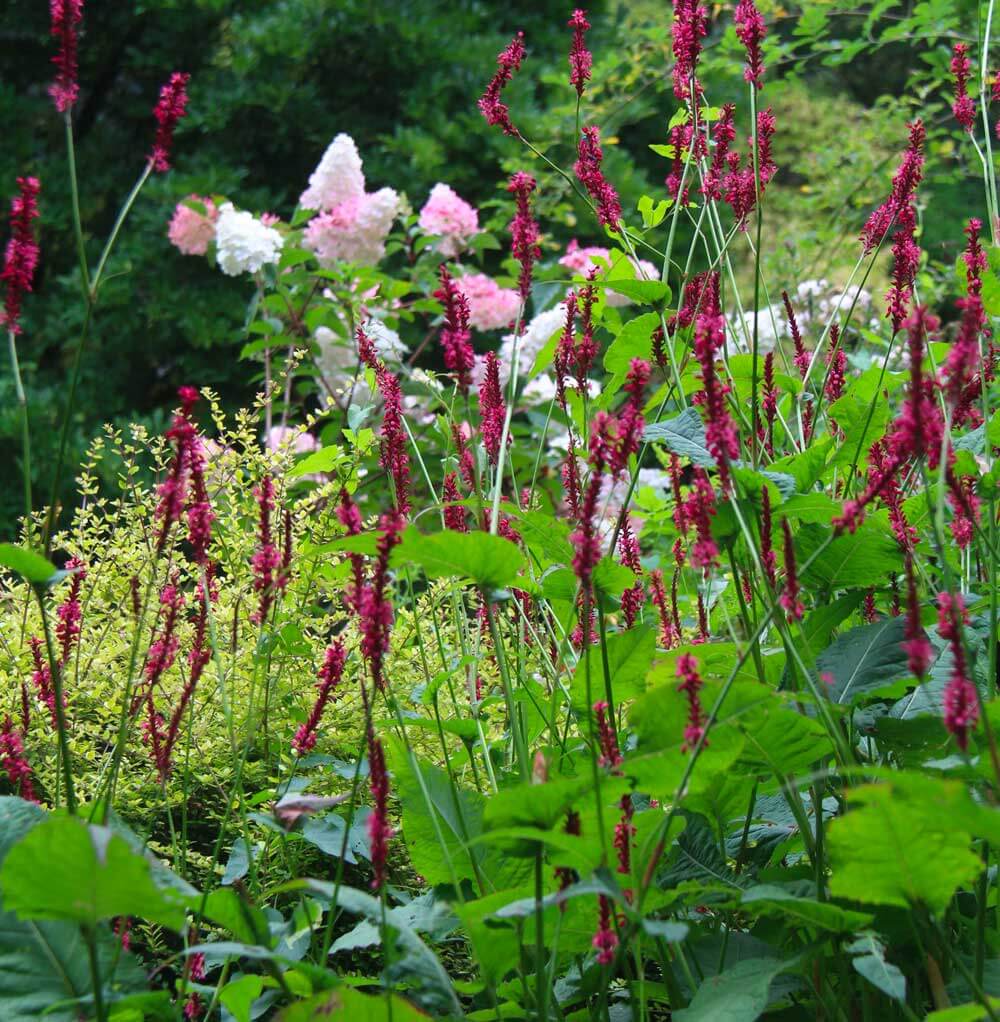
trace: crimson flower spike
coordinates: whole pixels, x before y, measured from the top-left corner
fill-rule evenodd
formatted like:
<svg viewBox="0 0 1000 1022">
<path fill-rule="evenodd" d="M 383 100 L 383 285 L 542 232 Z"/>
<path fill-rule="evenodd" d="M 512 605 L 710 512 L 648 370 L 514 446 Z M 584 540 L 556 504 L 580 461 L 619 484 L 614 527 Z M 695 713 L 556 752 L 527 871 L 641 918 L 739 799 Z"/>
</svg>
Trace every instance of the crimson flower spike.
<svg viewBox="0 0 1000 1022">
<path fill-rule="evenodd" d="M 515 71 L 519 70 L 525 53 L 523 32 L 518 32 L 509 44 L 497 57 L 497 70 L 483 95 L 478 102 L 478 107 L 489 125 L 500 126 L 506 135 L 518 136 L 519 132 L 512 122 L 507 104 L 502 101 L 501 96 L 503 89 L 511 80 Z"/>
<path fill-rule="evenodd" d="M 389 512 L 382 515 L 379 524 L 382 534 L 378 541 L 376 559 L 370 582 L 362 589 L 358 609 L 360 620 L 361 640 L 360 647 L 362 655 L 368 664 L 375 688 L 380 691 L 384 690 L 385 682 L 383 670 L 384 658 L 389 649 L 390 636 L 393 620 L 393 609 L 391 599 L 386 591 L 389 583 L 389 561 L 392 550 L 400 541 L 400 533 L 405 521 L 398 513 Z"/>
<path fill-rule="evenodd" d="M 51 60 L 56 68 L 56 78 L 48 90 L 58 112 L 65 113 L 74 105 L 79 95 L 77 53 L 77 29 L 83 17 L 83 0 L 50 0 L 50 11 L 51 19 L 50 34 L 59 41 L 59 51 Z"/>
<path fill-rule="evenodd" d="M 318 673 L 317 694 L 313 708 L 307 721 L 300 726 L 293 740 L 293 746 L 299 755 L 304 755 L 316 745 L 317 731 L 325 708 L 340 683 L 347 655 L 345 646 L 341 640 L 336 640 L 327 647 L 322 667 Z"/>
<path fill-rule="evenodd" d="M 34 791 L 31 767 L 24 752 L 23 736 L 15 727 L 11 718 L 8 714 L 0 727 L 0 765 L 13 785 L 18 786 L 21 797 L 28 801 L 37 803 L 38 799 Z"/>
<path fill-rule="evenodd" d="M 761 44 L 766 35 L 766 26 L 763 18 L 752 0 L 739 0 L 734 15 L 737 36 L 746 48 L 747 61 L 744 71 L 744 79 L 760 90 L 763 86 L 764 67 L 761 51 Z"/>
<path fill-rule="evenodd" d="M 469 322 L 470 312 L 468 299 L 458 288 L 446 265 L 442 263 L 439 270 L 440 287 L 432 295 L 441 302 L 444 309 L 444 325 L 441 332 L 441 344 L 446 368 L 453 373 L 461 393 L 467 393 L 475 363 L 475 355 L 470 338 Z"/>
<path fill-rule="evenodd" d="M 795 352 L 794 363 L 803 379 L 807 374 L 810 362 L 809 352 L 805 349 L 795 314 L 787 291 L 782 291 L 782 298 L 788 320 L 789 331 L 792 337 Z"/>
<path fill-rule="evenodd" d="M 672 49 L 675 60 L 672 76 L 675 98 L 682 102 L 690 99 L 693 89 L 696 100 L 701 96 L 702 88 L 696 77 L 696 70 L 701 51 L 701 41 L 707 33 L 707 10 L 696 0 L 673 0 Z"/>
<path fill-rule="evenodd" d="M 370 846 L 370 855 L 374 873 L 371 885 L 373 890 L 380 892 L 385 882 L 388 847 L 394 831 L 388 820 L 389 780 L 381 741 L 373 735 L 369 723 L 369 751 L 370 789 L 375 806 L 367 822 L 367 830 Z"/>
<path fill-rule="evenodd" d="M 173 141 L 173 134 L 177 124 L 185 115 L 188 99 L 186 88 L 190 78 L 189 74 L 175 71 L 161 89 L 160 96 L 153 113 L 158 125 L 153 147 L 149 157 L 153 171 L 165 172 L 170 169 L 169 157 Z"/>
<path fill-rule="evenodd" d="M 688 719 L 685 729 L 681 752 L 687 752 L 694 748 L 701 742 L 704 747 L 709 743 L 703 740 L 707 724 L 700 700 L 700 691 L 703 686 L 703 682 L 698 672 L 698 660 L 689 654 L 682 654 L 677 661 L 676 674 L 682 680 L 677 689 L 685 695 L 688 703 Z"/>
<path fill-rule="evenodd" d="M 574 173 L 587 190 L 596 206 L 598 222 L 616 231 L 622 215 L 621 205 L 617 192 L 607 180 L 601 168 L 603 153 L 600 142 L 599 129 L 595 126 L 588 126 L 583 129 L 578 146 L 578 158 L 574 165 Z"/>
<path fill-rule="evenodd" d="M 539 225 L 532 215 L 530 207 L 530 198 L 537 186 L 535 178 L 522 170 L 512 174 L 506 190 L 515 196 L 516 204 L 516 214 L 510 225 L 511 235 L 511 249 L 513 258 L 521 264 L 519 279 L 519 291 L 522 302 L 526 302 L 530 294 L 533 264 L 541 257 Z"/>
<path fill-rule="evenodd" d="M 499 361 L 495 352 L 488 352 L 485 359 L 485 371 L 483 381 L 480 386 L 480 399 L 481 435 L 491 464 L 495 466 L 498 462 L 504 422 L 506 417 L 506 410 L 501 390 L 499 374 Z"/>
<path fill-rule="evenodd" d="M 573 37 L 569 57 L 570 73 L 569 80 L 571 85 L 575 87 L 578 96 L 582 96 L 586 82 L 591 78 L 592 56 L 585 43 L 585 34 L 591 27 L 584 10 L 575 9 L 567 25 L 573 29 Z"/>
<path fill-rule="evenodd" d="M 861 233 L 864 254 L 868 254 L 878 247 L 901 211 L 912 202 L 913 196 L 923 175 L 924 155 L 923 150 L 926 134 L 922 121 L 918 118 L 909 127 L 909 142 L 893 180 L 890 195 L 870 216 Z"/>
<path fill-rule="evenodd" d="M 912 557 L 906 556 L 907 610 L 904 629 L 905 640 L 901 645 L 908 655 L 908 667 L 915 676 L 922 678 L 926 673 L 933 657 L 933 648 L 922 626 L 920 618 L 920 604 L 913 570 Z"/>
<path fill-rule="evenodd" d="M 18 195 L 11 201 L 11 235 L 6 248 L 3 268 L 0 272 L 0 279 L 6 286 L 5 304 L 2 321 L 11 333 L 17 334 L 22 331 L 19 322 L 23 295 L 32 291 L 39 255 L 39 247 L 34 235 L 32 223 L 39 215 L 37 204 L 40 187 L 38 179 L 34 177 L 19 177 L 17 181 Z"/>
<path fill-rule="evenodd" d="M 976 109 L 974 99 L 968 94 L 968 85 L 971 69 L 971 63 L 968 57 L 968 46 L 962 42 L 954 45 L 950 68 L 954 81 L 954 101 L 952 107 L 953 115 L 961 127 L 970 134 L 973 130 Z"/>
<path fill-rule="evenodd" d="M 793 537 L 788 518 L 782 518 L 782 524 L 784 539 L 784 548 L 786 577 L 785 586 L 779 602 L 793 620 L 801 620 L 804 614 L 804 606 L 800 597 L 800 590 L 797 575 Z"/>
<path fill-rule="evenodd" d="M 961 751 L 967 751 L 969 734 L 979 718 L 979 703 L 977 691 L 969 676 L 961 625 L 968 619 L 961 594 L 952 595 L 943 591 L 938 595 L 939 615 L 938 632 L 950 645 L 953 661 L 952 673 L 943 693 L 942 702 L 945 729 L 954 736 Z"/>
</svg>

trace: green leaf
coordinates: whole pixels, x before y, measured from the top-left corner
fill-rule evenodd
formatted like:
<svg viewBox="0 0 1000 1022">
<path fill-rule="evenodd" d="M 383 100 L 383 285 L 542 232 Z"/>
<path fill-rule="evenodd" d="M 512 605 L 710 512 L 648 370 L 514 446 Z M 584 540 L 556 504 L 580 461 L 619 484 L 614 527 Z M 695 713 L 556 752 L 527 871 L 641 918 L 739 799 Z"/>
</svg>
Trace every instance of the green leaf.
<svg viewBox="0 0 1000 1022">
<path fill-rule="evenodd" d="M 852 960 L 853 968 L 882 992 L 894 1000 L 905 1001 L 906 991 L 906 978 L 898 967 L 886 961 L 885 954 L 885 947 L 874 933 L 864 933 L 844 949 L 855 956 Z"/>
<path fill-rule="evenodd" d="M 788 498 L 782 504 L 775 508 L 773 513 L 776 520 L 784 518 L 796 518 L 802 522 L 829 525 L 835 515 L 840 512 L 840 504 L 824 493 L 803 493 Z"/>
<path fill-rule="evenodd" d="M 810 586 L 825 586 L 831 589 L 864 588 L 884 585 L 889 576 L 902 574 L 903 558 L 897 542 L 891 532 L 876 522 L 867 519 L 855 532 L 842 535 L 831 542 L 802 574 L 802 581 Z M 801 566 L 819 548 L 829 535 L 829 530 L 816 525 L 807 525 L 798 531 L 795 544 L 797 562 Z"/>
<path fill-rule="evenodd" d="M 772 916 L 789 925 L 805 926 L 811 929 L 839 933 L 850 933 L 872 923 L 872 915 L 842 908 L 829 902 L 821 902 L 808 898 L 796 897 L 784 888 L 774 885 L 759 885 L 745 892 L 742 896 L 741 906 L 752 914 Z"/>
<path fill-rule="evenodd" d="M 8 853 L 0 873 L 0 888 L 4 891 L 5 907 L 23 919 L 63 920 L 90 927 L 119 916 L 135 916 L 179 932 L 186 926 L 183 901 L 177 892 L 159 889 L 153 882 L 149 863 L 144 856 L 132 850 L 124 839 L 105 827 L 89 825 L 74 817 L 54 815 L 34 828 Z"/>
<path fill-rule="evenodd" d="M 606 370 L 611 373 L 626 373 L 633 358 L 640 358 L 648 361 L 651 356 L 652 333 L 659 327 L 659 316 L 653 312 L 638 316 L 626 323 L 604 353 L 603 364 Z"/>
<path fill-rule="evenodd" d="M 486 835 L 509 828 L 523 828 L 547 831 L 564 824 L 567 812 L 579 801 L 584 792 L 592 790 L 592 777 L 553 780 L 542 784 L 528 783 L 500 790 L 492 795 L 485 805 L 483 820 Z M 508 855 L 533 856 L 537 850 L 537 842 L 519 839 L 515 841 L 497 841 Z"/>
<path fill-rule="evenodd" d="M 710 977 L 702 982 L 688 1008 L 673 1013 L 673 1022 L 753 1022 L 768 1008 L 770 983 L 777 976 L 795 963 L 771 958 L 753 958 L 739 962 L 719 975 Z"/>
<path fill-rule="evenodd" d="M 250 1022 L 251 1005 L 260 995 L 263 988 L 264 980 L 263 976 L 250 974 L 243 976 L 226 984 L 221 991 L 219 999 L 238 1022 Z"/>
<path fill-rule="evenodd" d="M 645 429 L 643 439 L 647 442 L 663 443 L 670 451 L 682 457 L 688 458 L 698 467 L 714 467 L 716 463 L 707 446 L 705 426 L 697 410 L 689 406 L 679 415 L 673 418 L 647 425 Z"/>
<path fill-rule="evenodd" d="M 981 859 L 970 849 L 970 834 L 961 828 L 928 797 L 921 801 L 903 798 L 892 785 L 882 784 L 851 789 L 848 802 L 854 806 L 843 816 L 831 821 L 827 833 L 828 851 L 832 869 L 830 891 L 836 897 L 872 904 L 892 905 L 907 908 L 923 903 L 935 914 L 943 913 L 957 887 L 972 884 L 982 869 Z"/>
<path fill-rule="evenodd" d="M 33 1022 L 43 1016 L 48 1022 L 77 1022 L 81 1014 L 76 1003 L 92 996 L 91 976 L 88 950 L 78 926 L 67 922 L 55 921 L 22 922 L 5 906 L 0 909 L 0 1001 L 4 1022 Z M 145 977 L 134 957 L 122 951 L 120 943 L 109 930 L 99 930 L 97 936 L 99 967 L 109 996 L 112 989 L 119 995 L 146 989 Z M 9 851 L 45 818 L 45 813 L 36 805 L 14 797 L 0 797 L 0 864 Z"/>
<path fill-rule="evenodd" d="M 656 650 L 656 638 L 654 630 L 647 626 L 638 626 L 623 632 L 608 634 L 606 640 L 607 653 L 613 696 L 616 705 L 633 698 L 643 690 L 643 680 L 648 672 Z M 572 706 L 584 720 L 591 710 L 587 700 L 586 676 L 588 661 L 591 680 L 591 703 L 604 698 L 605 689 L 603 660 L 600 644 L 594 643 L 581 657 L 575 670 L 571 686 Z"/>
<path fill-rule="evenodd" d="M 304 458 L 296 462 L 288 471 L 287 475 L 291 478 L 297 478 L 307 474 L 330 473 L 344 458 L 344 453 L 338 445 L 324 447 L 311 453 Z"/>
<path fill-rule="evenodd" d="M 893 690 L 901 680 L 911 678 L 907 655 L 901 644 L 905 638 L 905 617 L 888 617 L 878 622 L 853 628 L 838 638 L 817 657 L 816 664 L 818 672 L 832 675 L 834 683 L 823 687 L 834 702 L 848 705 L 862 697 Z"/>
<path fill-rule="evenodd" d="M 42 584 L 50 580 L 57 572 L 56 566 L 39 554 L 31 550 L 3 542 L 0 546 L 0 566 L 8 568 L 20 575 L 31 583 Z"/>
<path fill-rule="evenodd" d="M 630 279 L 610 279 L 594 282 L 599 286 L 603 286 L 640 304 L 647 305 L 663 304 L 670 300 L 671 290 L 667 284 L 661 281 Z"/>
<path fill-rule="evenodd" d="M 636 575 L 631 569 L 621 564 L 609 555 L 604 555 L 594 569 L 592 579 L 594 587 L 598 593 L 610 598 L 619 598 L 626 589 L 635 584 L 636 580 Z"/>
<path fill-rule="evenodd" d="M 395 993 L 368 994 L 343 986 L 296 1003 L 284 1009 L 277 1017 L 276 1022 L 426 1022 L 430 1017 Z"/>
<path fill-rule="evenodd" d="M 525 567 L 524 555 L 514 543 L 502 537 L 483 532 L 463 533 L 449 530 L 425 536 L 411 526 L 405 531 L 401 543 L 393 550 L 392 563 L 396 565 L 411 563 L 419 566 L 429 578 L 454 577 L 465 578 L 487 589 L 505 588 L 515 583 L 518 575 Z"/>
</svg>

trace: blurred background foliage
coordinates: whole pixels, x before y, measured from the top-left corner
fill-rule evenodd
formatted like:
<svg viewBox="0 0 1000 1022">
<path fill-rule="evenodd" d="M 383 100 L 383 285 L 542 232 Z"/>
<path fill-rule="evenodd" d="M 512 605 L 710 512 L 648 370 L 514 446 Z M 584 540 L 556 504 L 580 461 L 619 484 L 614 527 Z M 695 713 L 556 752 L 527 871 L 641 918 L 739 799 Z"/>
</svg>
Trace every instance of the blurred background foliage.
<svg viewBox="0 0 1000 1022">
<path fill-rule="evenodd" d="M 71 437 L 70 466 L 103 422 L 139 421 L 161 430 L 178 383 L 210 384 L 232 408 L 249 399 L 255 375 L 238 357 L 250 285 L 180 255 L 166 240 L 166 226 L 175 203 L 189 193 L 230 195 L 244 208 L 290 216 L 309 175 L 334 133 L 348 131 L 360 147 L 370 188 L 392 185 L 418 209 L 435 181 L 445 181 L 481 209 L 481 222 L 501 231 L 510 211 L 502 186 L 507 172 L 526 166 L 538 175 L 547 251 L 555 256 L 574 235 L 584 244 L 603 240 L 565 183 L 517 143 L 486 127 L 474 104 L 494 68 L 494 58 L 516 29 L 524 29 L 530 57 L 508 91 L 515 120 L 537 148 L 568 169 L 574 158 L 576 95 L 566 84 L 569 4 L 545 0 L 497 5 L 476 0 L 155 0 L 107 3 L 87 3 L 80 52 L 81 99 L 76 112 L 77 154 L 89 256 L 95 261 L 122 200 L 141 170 L 152 139 L 151 107 L 170 70 L 190 71 L 190 114 L 179 129 L 172 173 L 156 176 L 143 192 L 114 258 L 86 356 Z M 880 1 L 848 6 L 816 0 L 791 5 L 762 1 L 769 24 L 765 100 L 777 114 L 776 159 L 780 169 L 765 204 L 765 275 L 777 290 L 819 277 L 845 278 L 857 257 L 856 235 L 869 210 L 885 193 L 911 117 L 921 115 L 929 128 L 928 184 L 922 191 L 923 245 L 928 255 L 922 297 L 948 285 L 945 271 L 960 247 L 963 218 L 982 213 L 980 174 L 972 148 L 961 144 L 950 114 L 948 64 L 952 43 L 978 39 L 977 5 L 971 0 Z M 0 196 L 7 200 L 18 174 L 33 173 L 43 180 L 42 258 L 36 294 L 26 305 L 21 359 L 30 391 L 35 483 L 47 489 L 69 367 L 83 314 L 75 268 L 62 124 L 45 93 L 51 76 L 47 4 L 34 0 L 6 0 L 0 22 L 0 125 Z M 676 105 L 670 86 L 670 14 L 663 0 L 607 0 L 589 5 L 595 66 L 582 117 L 601 126 L 608 174 L 620 189 L 627 217 L 644 193 L 659 199 L 668 166 L 648 145 L 663 142 Z M 738 99 L 737 121 L 747 130 L 748 102 L 729 5 L 709 5 L 713 23 L 700 73 L 712 102 Z M 8 538 L 18 509 L 17 416 L 10 373 L 0 370 L 0 531 Z M 61 492 L 68 498 L 74 485 L 68 472 Z"/>
</svg>

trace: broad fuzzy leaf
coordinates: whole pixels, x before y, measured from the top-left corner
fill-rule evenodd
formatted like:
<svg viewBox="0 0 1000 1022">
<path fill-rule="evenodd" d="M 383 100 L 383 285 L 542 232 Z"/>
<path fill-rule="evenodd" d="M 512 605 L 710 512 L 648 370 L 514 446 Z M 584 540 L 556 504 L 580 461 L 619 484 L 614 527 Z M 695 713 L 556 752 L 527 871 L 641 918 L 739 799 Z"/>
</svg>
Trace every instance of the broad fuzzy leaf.
<svg viewBox="0 0 1000 1022">
<path fill-rule="evenodd" d="M 848 705 L 861 698 L 896 688 L 901 680 L 911 677 L 907 655 L 901 644 L 905 637 L 905 619 L 901 617 L 890 617 L 883 620 L 854 628 L 838 638 L 816 658 L 818 672 L 834 677 L 828 689 L 829 697 L 835 702 Z"/>
</svg>

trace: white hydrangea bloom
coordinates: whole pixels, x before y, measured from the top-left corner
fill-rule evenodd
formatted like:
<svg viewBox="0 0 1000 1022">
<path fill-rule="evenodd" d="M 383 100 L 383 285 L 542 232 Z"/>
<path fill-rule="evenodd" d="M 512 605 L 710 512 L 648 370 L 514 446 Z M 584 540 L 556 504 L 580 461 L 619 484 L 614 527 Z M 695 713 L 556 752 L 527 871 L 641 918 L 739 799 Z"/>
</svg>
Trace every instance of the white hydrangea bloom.
<svg viewBox="0 0 1000 1022">
<path fill-rule="evenodd" d="M 319 164 L 311 175 L 308 188 L 302 194 L 299 201 L 303 209 L 328 210 L 345 201 L 361 198 L 364 194 L 365 184 L 361 158 L 354 140 L 346 133 L 339 133 L 326 150 Z"/>
<path fill-rule="evenodd" d="M 556 398 L 556 380 L 546 374 L 539 374 L 531 379 L 525 386 L 522 393 L 522 400 L 527 405 L 547 404 Z"/>
<path fill-rule="evenodd" d="M 272 227 L 267 226 L 248 212 L 236 210 L 230 202 L 221 207 L 216 227 L 217 263 L 224 274 L 234 276 L 249 272 L 257 272 L 266 264 L 274 263 L 278 260 L 284 241 L 282 235 Z"/>
<path fill-rule="evenodd" d="M 566 307 L 563 302 L 539 314 L 530 321 L 518 342 L 518 376 L 525 376 L 531 373 L 536 357 L 552 337 L 565 326 L 566 314 Z M 498 353 L 502 378 L 509 377 L 510 367 L 513 355 L 514 334 L 504 336 Z"/>
</svg>

